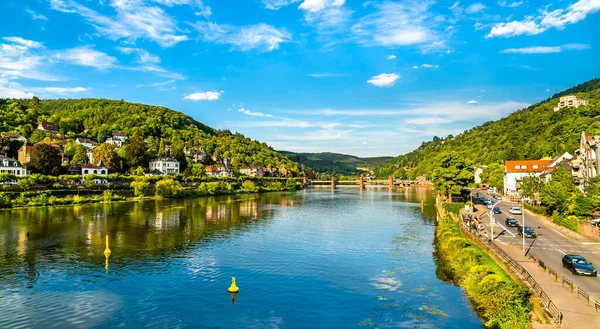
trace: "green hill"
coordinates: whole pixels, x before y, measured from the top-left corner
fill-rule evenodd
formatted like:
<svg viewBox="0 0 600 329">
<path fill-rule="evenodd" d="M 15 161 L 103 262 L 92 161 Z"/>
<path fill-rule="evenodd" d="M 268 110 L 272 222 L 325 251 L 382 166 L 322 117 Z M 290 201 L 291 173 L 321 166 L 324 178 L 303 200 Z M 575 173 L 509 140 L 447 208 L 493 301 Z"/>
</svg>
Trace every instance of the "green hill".
<svg viewBox="0 0 600 329">
<path fill-rule="evenodd" d="M 596 135 L 600 133 L 600 77 L 556 94 L 544 101 L 513 113 L 506 117 L 497 121 L 490 121 L 466 131 L 453 139 L 435 138 L 431 141 L 422 143 L 420 147 L 413 151 L 397 157 L 387 164 L 378 168 L 376 173 L 383 177 L 390 175 L 413 178 L 423 174 L 430 178 L 434 168 L 435 158 L 449 152 L 458 152 L 475 165 L 482 164 L 502 163 L 507 160 L 526 159 L 539 159 L 543 157 L 554 157 L 567 151 L 573 153 L 579 146 L 579 140 L 582 130 L 588 135 Z M 553 110 L 559 100 L 560 96 L 574 94 L 589 101 L 589 106 L 582 106 L 578 108 L 564 108 L 557 112 Z"/>
<path fill-rule="evenodd" d="M 231 159 L 231 163 L 234 168 L 245 165 L 259 165 L 271 168 L 279 168 L 284 167 L 295 175 L 301 172 L 300 166 L 274 150 L 266 144 L 247 138 L 240 134 L 234 134 L 227 130 L 216 130 L 203 124 L 184 114 L 164 107 L 132 103 L 121 100 L 91 99 L 77 99 L 39 100 L 35 98 L 31 100 L 22 100 L 0 99 L 0 132 L 9 132 L 21 134 L 34 142 L 39 133 L 36 129 L 39 121 L 48 121 L 54 123 L 65 135 L 65 139 L 74 139 L 78 137 L 90 138 L 100 143 L 104 141 L 116 130 L 130 137 L 138 136 L 147 140 L 149 157 L 156 156 L 165 145 L 171 145 L 172 149 L 171 154 L 181 157 L 185 146 L 203 149 L 208 155 Z M 16 149 L 8 152 L 14 154 Z"/>
<path fill-rule="evenodd" d="M 362 158 L 350 155 L 326 152 L 322 153 L 296 153 L 284 151 L 280 151 L 278 152 L 286 156 L 291 160 L 310 168 L 317 173 L 324 174 L 349 175 L 358 175 L 363 172 L 356 168 L 368 168 L 373 169 L 378 166 L 384 165 L 394 158 L 390 157 L 382 157 Z"/>
</svg>

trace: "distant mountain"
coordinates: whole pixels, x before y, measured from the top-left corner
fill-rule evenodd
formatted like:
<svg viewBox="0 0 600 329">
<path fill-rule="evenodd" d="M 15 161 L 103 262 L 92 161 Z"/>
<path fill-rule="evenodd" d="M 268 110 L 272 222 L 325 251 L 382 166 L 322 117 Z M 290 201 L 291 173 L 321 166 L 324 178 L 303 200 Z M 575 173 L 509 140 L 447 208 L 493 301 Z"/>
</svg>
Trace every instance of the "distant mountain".
<svg viewBox="0 0 600 329">
<path fill-rule="evenodd" d="M 372 169 L 390 162 L 394 157 L 378 157 L 362 158 L 350 155 L 326 152 L 322 153 L 298 153 L 283 151 L 278 151 L 279 153 L 284 155 L 291 160 L 310 168 L 317 173 L 324 174 L 349 175 L 358 175 L 363 172 L 359 169 Z"/>
<path fill-rule="evenodd" d="M 542 102 L 517 111 L 502 119 L 495 121 L 490 121 L 466 131 L 461 135 L 450 138 L 442 138 L 434 137 L 432 141 L 422 143 L 420 147 L 413 151 L 397 157 L 387 164 L 376 169 L 378 176 L 392 176 L 413 178 L 423 174 L 430 177 L 434 169 L 435 158 L 443 153 L 457 152 L 476 165 L 482 164 L 503 163 L 507 160 L 528 159 L 539 159 L 543 157 L 554 157 L 568 151 L 572 153 L 579 147 L 579 140 L 582 130 L 588 135 L 600 135 L 600 77 L 560 92 Z M 574 95 L 589 101 L 589 105 L 577 108 L 569 107 L 554 111 L 560 97 L 566 95 Z"/>
</svg>

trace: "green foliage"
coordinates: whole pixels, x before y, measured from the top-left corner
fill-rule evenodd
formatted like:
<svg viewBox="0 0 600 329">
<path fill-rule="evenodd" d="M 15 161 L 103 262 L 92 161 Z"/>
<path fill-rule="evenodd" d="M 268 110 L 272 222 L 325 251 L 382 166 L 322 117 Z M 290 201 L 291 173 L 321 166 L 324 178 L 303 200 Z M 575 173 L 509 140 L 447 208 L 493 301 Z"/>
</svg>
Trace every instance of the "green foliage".
<svg viewBox="0 0 600 329">
<path fill-rule="evenodd" d="M 4 193 L 0 192 L 0 209 L 5 208 L 11 208 L 12 206 L 11 200 L 10 200 L 9 196 Z"/>
<path fill-rule="evenodd" d="M 460 154 L 475 165 L 482 164 L 489 165 L 494 163 L 502 164 L 507 160 L 515 160 L 519 159 L 532 160 L 547 156 L 554 157 L 569 151 L 572 155 L 579 146 L 580 132 L 585 131 L 587 135 L 600 135 L 600 120 L 595 119 L 600 113 L 600 79 L 595 79 L 555 95 L 546 101 L 515 112 L 505 118 L 484 124 L 465 131 L 462 135 L 447 139 L 435 138 L 431 141 L 422 143 L 420 147 L 413 151 L 400 156 L 378 170 L 378 174 L 385 178 L 396 170 L 396 166 L 413 168 L 409 174 L 410 179 L 424 174 L 430 178 L 437 166 L 430 160 L 438 154 L 454 151 Z M 559 97 L 566 94 L 574 94 L 589 101 L 589 106 L 581 106 L 577 108 L 566 108 L 554 113 L 553 109 L 559 101 Z"/>
<path fill-rule="evenodd" d="M 504 185 L 504 166 L 498 163 L 493 163 L 488 165 L 488 167 L 483 169 L 483 171 L 480 176 L 482 183 L 491 186 L 495 187 L 503 191 Z"/>
<path fill-rule="evenodd" d="M 242 183 L 242 189 L 251 192 L 258 192 L 259 190 L 259 189 L 252 181 L 248 180 L 247 180 Z"/>
<path fill-rule="evenodd" d="M 472 183 L 474 178 L 473 173 L 473 168 L 471 164 L 457 153 L 453 152 L 440 154 L 433 162 L 437 164 L 437 169 L 433 172 L 432 179 L 434 185 L 437 190 L 444 195 L 454 195 L 461 194 L 462 190 Z"/>
<path fill-rule="evenodd" d="M 94 156 L 94 162 L 99 163 L 101 159 L 109 171 L 116 171 L 119 167 L 119 161 L 115 145 L 106 143 L 102 143 L 95 148 L 93 152 Z"/>
<path fill-rule="evenodd" d="M 28 164 L 31 169 L 32 173 L 39 173 L 47 175 L 51 174 L 56 175 L 60 174 L 61 168 L 61 157 L 57 148 L 47 144 L 36 144 L 32 149 L 30 156 L 30 161 Z"/>
<path fill-rule="evenodd" d="M 349 155 L 326 152 L 322 153 L 296 153 L 283 151 L 279 151 L 279 153 L 285 155 L 291 160 L 310 168 L 317 173 L 332 175 L 330 174 L 354 176 L 359 175 L 364 172 L 356 168 L 369 168 L 373 169 L 390 161 L 393 157 L 385 157 L 363 158 Z"/>
<path fill-rule="evenodd" d="M 165 198 L 169 198 L 178 197 L 182 195 L 183 189 L 179 182 L 174 180 L 170 178 L 166 178 L 161 180 L 156 183 L 156 195 Z"/>
<path fill-rule="evenodd" d="M 130 183 L 130 185 L 134 190 L 134 195 L 140 198 L 140 199 L 144 197 L 144 196 L 147 192 L 150 184 L 146 178 L 144 177 L 136 177 L 134 181 Z"/>
<path fill-rule="evenodd" d="M 464 208 L 466 204 L 464 203 L 457 203 L 445 202 L 447 203 L 443 203 L 443 208 L 448 212 L 453 213 L 458 215 L 463 208 L 464 210 Z"/>
<path fill-rule="evenodd" d="M 580 227 L 578 218 L 575 216 L 570 216 L 562 215 L 555 213 L 552 218 L 553 222 L 556 224 L 560 225 L 569 229 L 575 232 L 579 232 Z"/>
<path fill-rule="evenodd" d="M 541 192 L 542 183 L 539 177 L 533 176 L 529 176 L 522 179 L 519 185 L 520 190 L 523 196 L 533 197 L 535 196 Z"/>
<path fill-rule="evenodd" d="M 13 174 L 9 173 L 0 173 L 0 182 L 9 182 L 17 179 L 17 176 Z"/>
<path fill-rule="evenodd" d="M 560 213 L 568 212 L 569 200 L 573 193 L 576 193 L 578 190 L 573 182 L 573 179 L 571 173 L 564 169 L 559 167 L 554 174 L 551 181 L 542 186 L 540 194 L 543 204 L 547 207 L 550 212 L 558 211 Z"/>
<path fill-rule="evenodd" d="M 129 168 L 146 167 L 148 166 L 148 160 L 147 149 L 145 144 L 143 140 L 140 136 L 134 136 L 127 141 L 123 147 L 123 153 L 126 164 Z"/>
<path fill-rule="evenodd" d="M 87 164 L 88 160 L 86 153 L 87 152 L 84 146 L 76 144 L 73 148 L 74 150 L 70 163 L 71 166 L 86 164 Z"/>
<path fill-rule="evenodd" d="M 203 195 L 215 195 L 221 193 L 223 190 L 220 183 L 216 182 L 203 182 L 198 186 L 198 191 Z"/>
<path fill-rule="evenodd" d="M 286 181 L 286 189 L 291 191 L 295 191 L 299 188 L 299 184 L 296 179 L 290 178 L 289 177 Z"/>
<path fill-rule="evenodd" d="M 465 290 L 470 299 L 476 304 L 481 313 L 486 319 L 485 326 L 491 328 L 511 329 L 528 327 L 531 321 L 529 312 L 532 306 L 529 300 L 529 292 L 526 287 L 514 281 L 486 254 L 480 249 L 461 236 L 458 222 L 453 220 L 450 216 L 444 216 L 438 223 L 436 234 L 436 246 L 443 260 L 451 269 L 456 279 Z"/>
</svg>

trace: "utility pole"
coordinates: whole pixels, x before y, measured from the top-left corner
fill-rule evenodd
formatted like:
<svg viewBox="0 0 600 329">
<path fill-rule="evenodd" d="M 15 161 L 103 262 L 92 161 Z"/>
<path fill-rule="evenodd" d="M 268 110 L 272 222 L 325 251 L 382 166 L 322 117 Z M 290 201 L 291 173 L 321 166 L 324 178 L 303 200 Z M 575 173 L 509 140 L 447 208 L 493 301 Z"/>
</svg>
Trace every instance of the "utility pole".
<svg viewBox="0 0 600 329">
<path fill-rule="evenodd" d="M 525 213 L 524 204 L 524 200 L 525 199 L 521 198 L 522 208 L 522 220 L 523 224 L 521 230 L 522 230 L 521 234 L 522 233 L 523 242 L 522 243 L 524 256 L 526 254 L 525 243 L 525 230 L 524 232 L 525 226 Z"/>
</svg>

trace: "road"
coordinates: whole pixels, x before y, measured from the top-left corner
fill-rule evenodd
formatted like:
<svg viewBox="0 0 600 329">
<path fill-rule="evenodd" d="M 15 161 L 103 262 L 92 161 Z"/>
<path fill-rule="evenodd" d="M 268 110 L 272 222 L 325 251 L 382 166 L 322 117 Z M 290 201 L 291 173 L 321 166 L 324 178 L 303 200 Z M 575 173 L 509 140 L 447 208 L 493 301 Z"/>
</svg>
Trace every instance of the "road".
<svg viewBox="0 0 600 329">
<path fill-rule="evenodd" d="M 584 237 L 579 241 L 567 236 L 548 225 L 546 221 L 538 219 L 531 212 L 525 211 L 525 225 L 534 228 L 538 238 L 525 238 L 525 247 L 528 253 L 543 261 L 560 275 L 569 279 L 577 286 L 586 291 L 596 300 L 600 299 L 600 276 L 594 277 L 576 276 L 562 266 L 562 257 L 567 254 L 576 254 L 584 257 L 600 271 L 600 243 Z M 511 215 L 508 210 L 513 206 L 522 206 L 508 201 L 503 201 L 497 205 L 501 210 L 502 214 L 494 214 L 496 225 L 494 229 L 495 241 L 500 247 L 509 246 L 521 247 L 523 243 L 522 237 L 518 235 L 517 228 L 513 227 L 506 227 L 505 223 L 506 217 L 513 217 L 522 224 L 523 215 Z M 489 208 L 486 215 L 482 215 L 481 219 L 490 233 L 490 227 Z M 487 197 L 495 203 L 499 201 L 494 199 L 482 191 L 476 191 L 481 196 Z"/>
</svg>

